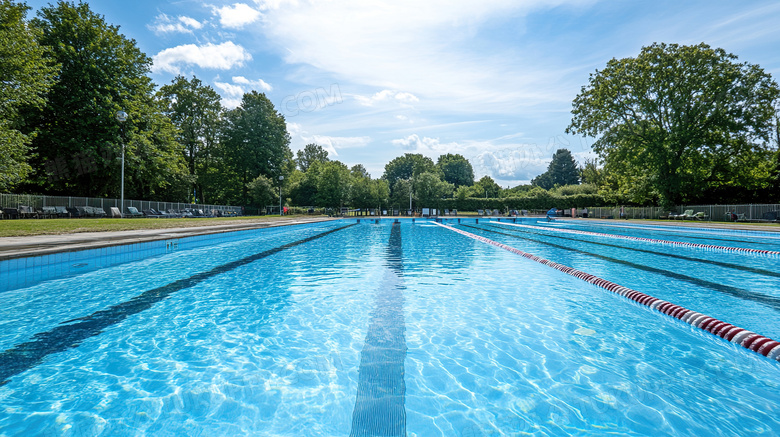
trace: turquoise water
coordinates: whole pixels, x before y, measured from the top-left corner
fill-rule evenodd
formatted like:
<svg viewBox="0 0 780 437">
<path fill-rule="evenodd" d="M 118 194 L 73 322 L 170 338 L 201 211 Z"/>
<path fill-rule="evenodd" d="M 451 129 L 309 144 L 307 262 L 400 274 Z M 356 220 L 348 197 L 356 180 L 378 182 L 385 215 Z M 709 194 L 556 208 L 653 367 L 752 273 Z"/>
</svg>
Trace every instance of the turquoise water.
<svg viewBox="0 0 780 437">
<path fill-rule="evenodd" d="M 354 220 L 245 233 L 246 239 L 179 251 L 0 293 L 0 373 L 0 435 L 105 436 L 128 435 L 191 435 L 332 436 L 365 435 L 372 429 L 414 436 L 589 435 L 775 435 L 780 421 L 774 412 L 779 401 L 778 363 L 558 271 L 429 223 L 359 223 Z M 764 296 L 775 296 L 779 279 L 760 270 L 779 272 L 777 259 L 582 237 L 567 241 L 532 230 L 481 222 L 460 224 L 461 228 L 775 338 L 777 311 Z M 756 272 L 630 250 L 653 250 L 750 267 Z M 604 259 L 607 257 L 691 277 L 685 280 Z M 593 245 L 587 241 L 621 245 L 629 248 Z M 727 288 L 707 289 L 704 280 Z"/>
</svg>

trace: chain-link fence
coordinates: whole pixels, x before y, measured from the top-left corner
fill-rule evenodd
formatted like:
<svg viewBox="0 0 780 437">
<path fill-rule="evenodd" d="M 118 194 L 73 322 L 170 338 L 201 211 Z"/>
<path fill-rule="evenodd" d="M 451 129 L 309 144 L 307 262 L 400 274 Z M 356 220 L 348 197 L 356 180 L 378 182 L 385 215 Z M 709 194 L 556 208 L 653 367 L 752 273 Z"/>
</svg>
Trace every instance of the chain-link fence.
<svg viewBox="0 0 780 437">
<path fill-rule="evenodd" d="M 146 201 L 125 199 L 121 209 L 119 199 L 36 195 L 13 194 L 0 194 L 0 210 L 12 209 L 20 210 L 24 207 L 30 207 L 33 212 L 43 212 L 45 207 L 63 207 L 68 208 L 89 207 L 102 209 L 108 217 L 111 217 L 111 208 L 115 207 L 121 210 L 124 214 L 128 214 L 127 207 L 133 207 L 140 211 L 153 209 L 164 212 L 171 211 L 200 210 L 207 214 L 211 214 L 218 211 L 221 215 L 242 215 L 242 208 L 238 206 L 181 203 L 181 202 Z"/>
</svg>

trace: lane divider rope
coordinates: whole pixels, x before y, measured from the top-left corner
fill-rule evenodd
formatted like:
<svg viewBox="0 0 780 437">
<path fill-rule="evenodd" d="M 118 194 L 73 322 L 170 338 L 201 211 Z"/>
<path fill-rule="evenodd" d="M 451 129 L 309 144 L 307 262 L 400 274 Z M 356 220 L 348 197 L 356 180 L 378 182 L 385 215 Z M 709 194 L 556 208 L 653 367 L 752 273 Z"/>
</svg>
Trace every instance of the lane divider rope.
<svg viewBox="0 0 780 437">
<path fill-rule="evenodd" d="M 542 227 L 531 225 L 522 225 L 498 221 L 497 223 L 502 225 L 543 230 L 555 232 L 568 233 L 582 235 L 588 235 L 619 239 L 623 239 L 655 243 L 676 245 L 695 248 L 712 249 L 742 253 L 760 254 L 769 255 L 780 255 L 780 252 L 767 250 L 703 244 L 675 241 L 630 236 L 615 234 L 600 233 L 596 232 L 567 229 Z"/>
<path fill-rule="evenodd" d="M 484 237 L 443 224 L 434 222 L 439 226 L 471 238 L 503 249 L 565 273 L 632 300 L 659 312 L 676 318 L 686 323 L 776 361 L 780 361 L 780 342 L 747 330 L 646 294 L 620 285 L 570 267 L 551 261 Z"/>
</svg>

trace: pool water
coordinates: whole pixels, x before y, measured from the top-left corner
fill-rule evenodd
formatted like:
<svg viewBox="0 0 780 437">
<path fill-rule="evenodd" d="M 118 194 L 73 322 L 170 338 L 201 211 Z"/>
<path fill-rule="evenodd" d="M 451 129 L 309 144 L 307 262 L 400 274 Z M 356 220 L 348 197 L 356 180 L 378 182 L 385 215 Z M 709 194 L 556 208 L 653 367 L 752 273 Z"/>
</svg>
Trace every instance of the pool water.
<svg viewBox="0 0 780 437">
<path fill-rule="evenodd" d="M 443 436 L 554 435 L 775 435 L 780 426 L 775 410 L 780 400 L 780 364 L 667 316 L 561 272 L 430 223 L 343 220 L 318 224 L 244 232 L 245 238 L 157 256 L 2 292 L 0 333 L 0 435 L 93 436 L 170 435 L 351 436 L 380 435 Z M 765 272 L 780 272 L 775 257 L 718 252 L 567 234 L 482 221 L 450 225 L 550 259 L 777 339 L 778 277 Z M 749 247 L 751 236 L 723 234 L 697 236 L 740 239 L 739 247 Z M 617 234 L 647 236 L 648 230 L 613 228 Z M 769 239 L 757 238 L 754 246 L 765 248 Z M 606 232 L 607 228 L 586 226 L 577 229 Z"/>
</svg>

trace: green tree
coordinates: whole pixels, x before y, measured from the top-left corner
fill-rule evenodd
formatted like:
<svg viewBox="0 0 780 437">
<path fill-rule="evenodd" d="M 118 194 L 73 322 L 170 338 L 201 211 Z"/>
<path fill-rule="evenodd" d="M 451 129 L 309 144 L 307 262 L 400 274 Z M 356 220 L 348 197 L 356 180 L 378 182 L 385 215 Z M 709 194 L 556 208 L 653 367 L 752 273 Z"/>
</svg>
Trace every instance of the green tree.
<svg viewBox="0 0 780 437">
<path fill-rule="evenodd" d="M 248 190 L 250 202 L 254 205 L 259 207 L 263 207 L 272 203 L 272 201 L 276 199 L 277 192 L 277 188 L 272 180 L 262 175 L 260 175 L 252 181 L 248 183 Z"/>
<path fill-rule="evenodd" d="M 318 206 L 329 207 L 341 207 L 348 203 L 349 199 L 351 184 L 351 176 L 349 170 L 346 165 L 338 161 L 330 161 L 326 162 L 315 162 L 309 169 L 316 177 L 317 192 L 315 197 Z"/>
<path fill-rule="evenodd" d="M 103 17 L 91 11 L 87 3 L 60 2 L 41 9 L 32 23 L 40 32 L 40 44 L 48 48 L 47 57 L 61 66 L 57 81 L 47 94 L 47 104 L 40 111 L 29 116 L 39 133 L 32 144 L 37 157 L 35 167 L 47 169 L 46 173 L 40 172 L 33 182 L 38 188 L 51 193 L 100 197 L 110 195 L 118 197 L 120 189 L 120 144 L 127 143 L 126 166 L 126 197 L 158 196 L 173 200 L 166 192 L 181 193 L 178 184 L 187 178 L 182 172 L 182 153 L 176 141 L 174 128 L 154 98 L 154 85 L 149 77 L 151 59 L 139 50 L 134 41 L 120 34 L 118 27 L 107 24 Z M 128 121 L 121 125 L 115 119 L 115 113 L 122 108 L 130 115 Z"/>
<path fill-rule="evenodd" d="M 460 186 L 472 186 L 474 183 L 474 174 L 472 165 L 466 158 L 459 154 L 446 154 L 440 156 L 437 161 L 437 166 L 440 170 L 443 176 L 443 180 L 454 185 L 456 188 Z"/>
<path fill-rule="evenodd" d="M 316 205 L 317 184 L 315 171 L 309 171 L 305 172 L 295 169 L 285 181 L 289 180 L 289 196 L 293 204 L 299 206 L 312 206 Z"/>
<path fill-rule="evenodd" d="M 370 208 L 381 208 L 381 206 L 387 204 L 389 197 L 389 187 L 384 179 L 372 179 L 365 168 L 360 163 L 351 168 L 351 183 L 350 198 L 352 206 L 363 209 Z"/>
<path fill-rule="evenodd" d="M 316 144 L 312 143 L 306 145 L 303 150 L 298 150 L 297 152 L 295 161 L 298 167 L 301 171 L 306 172 L 314 162 L 328 162 L 329 160 L 327 150 Z"/>
<path fill-rule="evenodd" d="M 437 174 L 426 172 L 416 176 L 413 183 L 415 196 L 421 207 L 437 207 L 442 198 L 451 196 L 454 190 L 454 185 L 445 181 L 442 181 Z"/>
<path fill-rule="evenodd" d="M 409 193 L 413 193 L 413 189 L 411 179 L 398 179 L 392 187 L 390 198 L 390 202 L 393 208 L 397 208 L 400 210 L 405 210 L 409 209 L 410 199 L 414 197 Z"/>
<path fill-rule="evenodd" d="M 400 179 L 410 179 L 415 177 L 420 174 L 427 172 L 440 175 L 440 172 L 431 159 L 420 154 L 412 154 L 409 153 L 391 160 L 385 167 L 385 171 L 382 178 L 388 182 L 388 185 L 394 189 L 396 181 Z"/>
<path fill-rule="evenodd" d="M 225 113 L 222 130 L 222 140 L 227 162 L 230 169 L 237 177 L 241 191 L 233 193 L 233 198 L 245 204 L 248 200 L 247 184 L 261 175 L 274 179 L 289 170 L 287 165 L 292 159 L 292 153 L 289 148 L 290 140 L 284 117 L 275 110 L 273 105 L 264 94 L 253 91 L 244 95 L 240 106 Z"/>
<path fill-rule="evenodd" d="M 737 56 L 704 44 L 685 46 L 674 44 L 655 44 L 643 48 L 637 57 L 609 61 L 604 69 L 591 75 L 588 83 L 574 99 L 572 121 L 566 132 L 601 137 L 592 146 L 605 163 L 605 169 L 626 185 L 645 181 L 653 197 L 665 206 L 701 198 L 715 187 L 736 185 L 739 173 L 745 171 L 744 164 L 753 160 L 749 155 L 760 155 L 767 151 L 775 114 L 775 107 L 780 91 L 772 78 L 757 65 L 737 62 Z"/>
<path fill-rule="evenodd" d="M 26 110 L 42 107 L 45 103 L 45 94 L 53 84 L 53 80 L 58 68 L 45 54 L 45 48 L 38 44 L 39 32 L 26 23 L 27 6 L 7 0 L 1 0 L 0 5 L 0 191 L 9 191 L 24 180 L 32 169 L 29 163 L 29 146 L 32 136 L 26 126 L 26 120 L 22 113 Z"/>
<path fill-rule="evenodd" d="M 575 185 L 580 183 L 579 179 L 580 171 L 570 151 L 566 149 L 558 149 L 553 156 L 546 172 L 531 181 L 532 185 L 536 185 L 546 189 L 550 189 L 556 186 L 571 185 Z"/>
<path fill-rule="evenodd" d="M 209 86 L 205 85 L 195 77 L 190 80 L 182 76 L 178 76 L 169 84 L 161 87 L 157 94 L 164 104 L 164 112 L 171 120 L 178 129 L 177 141 L 184 147 L 184 158 L 193 181 L 190 191 L 194 189 L 202 203 L 213 202 L 217 191 L 213 186 L 218 184 L 213 172 L 209 170 L 218 165 L 217 139 L 219 134 L 220 118 L 222 108 L 220 95 Z"/>
<path fill-rule="evenodd" d="M 354 177 L 371 178 L 370 174 L 368 172 L 362 164 L 355 164 L 350 170 L 350 171 L 353 176 Z"/>
<path fill-rule="evenodd" d="M 501 196 L 502 190 L 500 186 L 489 176 L 485 175 L 471 187 L 471 195 L 467 197 L 480 197 L 497 198 Z"/>
</svg>

